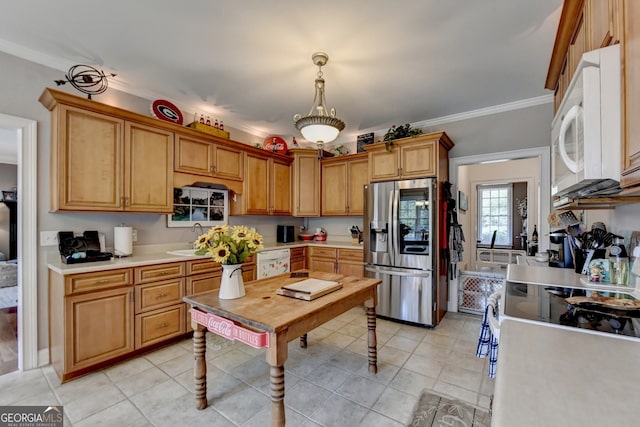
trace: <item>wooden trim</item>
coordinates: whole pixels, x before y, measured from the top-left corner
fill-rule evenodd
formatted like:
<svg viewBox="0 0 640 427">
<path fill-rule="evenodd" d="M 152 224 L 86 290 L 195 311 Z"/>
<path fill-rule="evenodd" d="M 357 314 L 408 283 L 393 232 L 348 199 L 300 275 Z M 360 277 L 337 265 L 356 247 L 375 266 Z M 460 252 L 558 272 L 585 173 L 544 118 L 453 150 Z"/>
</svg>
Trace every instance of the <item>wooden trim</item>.
<svg viewBox="0 0 640 427">
<path fill-rule="evenodd" d="M 574 28 L 584 4 L 584 0 L 565 0 L 560 19 L 549 66 L 545 86 L 546 89 L 555 90 L 569 46 L 574 35 Z"/>
</svg>

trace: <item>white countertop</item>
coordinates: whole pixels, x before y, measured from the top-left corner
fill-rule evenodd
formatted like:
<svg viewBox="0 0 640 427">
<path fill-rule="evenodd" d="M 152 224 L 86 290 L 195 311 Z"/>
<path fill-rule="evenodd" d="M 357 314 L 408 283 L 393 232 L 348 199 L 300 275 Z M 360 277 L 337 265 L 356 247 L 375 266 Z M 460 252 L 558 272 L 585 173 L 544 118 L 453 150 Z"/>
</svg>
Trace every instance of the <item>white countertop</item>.
<svg viewBox="0 0 640 427">
<path fill-rule="evenodd" d="M 494 393 L 492 426 L 506 427 L 575 426 L 622 426 L 639 424 L 640 410 L 635 399 L 640 390 L 640 341 L 634 341 L 510 320 L 504 320 L 501 325 L 498 362 Z"/>
<path fill-rule="evenodd" d="M 48 264 L 49 269 L 63 275 L 127 268 L 164 263 L 186 261 L 201 258 L 205 258 L 208 256 L 195 256 L 173 255 L 164 250 L 157 252 L 138 255 L 134 246 L 134 255 L 122 258 L 113 258 L 109 261 L 92 262 L 73 264 L 65 264 L 61 262 Z M 333 241 L 329 239 L 327 242 L 303 241 L 299 241 L 288 243 L 278 243 L 274 241 L 265 241 L 263 251 L 272 249 L 276 249 L 309 246 L 325 246 L 350 249 L 363 249 L 363 244 L 355 244 L 348 241 Z M 186 249 L 183 247 L 178 247 L 170 249 Z"/>
</svg>

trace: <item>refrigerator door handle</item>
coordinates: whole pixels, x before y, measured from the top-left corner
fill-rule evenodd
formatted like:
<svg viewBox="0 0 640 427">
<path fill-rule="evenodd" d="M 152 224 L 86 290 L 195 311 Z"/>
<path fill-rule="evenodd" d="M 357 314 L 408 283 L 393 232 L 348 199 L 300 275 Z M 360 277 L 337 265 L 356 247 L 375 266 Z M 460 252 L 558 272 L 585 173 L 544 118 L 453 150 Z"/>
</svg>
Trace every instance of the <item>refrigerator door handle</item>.
<svg viewBox="0 0 640 427">
<path fill-rule="evenodd" d="M 386 268 L 378 267 L 374 267 L 366 266 L 365 271 L 373 273 L 377 273 L 389 275 L 394 276 L 421 277 L 431 277 L 431 270 L 413 270 L 403 271 L 399 269 Z"/>
</svg>

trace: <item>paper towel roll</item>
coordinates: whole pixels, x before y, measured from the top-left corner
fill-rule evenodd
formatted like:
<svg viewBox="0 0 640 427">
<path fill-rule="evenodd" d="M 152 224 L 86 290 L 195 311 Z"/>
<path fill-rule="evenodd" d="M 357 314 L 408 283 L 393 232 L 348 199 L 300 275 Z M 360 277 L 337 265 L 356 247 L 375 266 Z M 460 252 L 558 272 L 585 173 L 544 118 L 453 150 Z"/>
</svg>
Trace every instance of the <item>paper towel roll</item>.
<svg viewBox="0 0 640 427">
<path fill-rule="evenodd" d="M 132 227 L 124 226 L 114 227 L 114 251 L 115 255 L 120 257 L 132 255 L 133 237 L 133 231 Z"/>
</svg>

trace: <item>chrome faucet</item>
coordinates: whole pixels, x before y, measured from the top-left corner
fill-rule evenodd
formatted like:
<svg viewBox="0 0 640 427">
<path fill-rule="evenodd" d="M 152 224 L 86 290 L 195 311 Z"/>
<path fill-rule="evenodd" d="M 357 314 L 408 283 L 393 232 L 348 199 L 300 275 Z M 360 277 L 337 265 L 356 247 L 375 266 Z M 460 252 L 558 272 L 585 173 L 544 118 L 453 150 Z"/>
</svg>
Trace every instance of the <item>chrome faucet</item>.
<svg viewBox="0 0 640 427">
<path fill-rule="evenodd" d="M 192 227 L 192 232 L 196 232 L 196 229 L 199 228 L 200 234 L 199 232 L 199 236 L 203 234 L 204 234 L 202 225 L 198 222 L 196 222 Z"/>
</svg>

